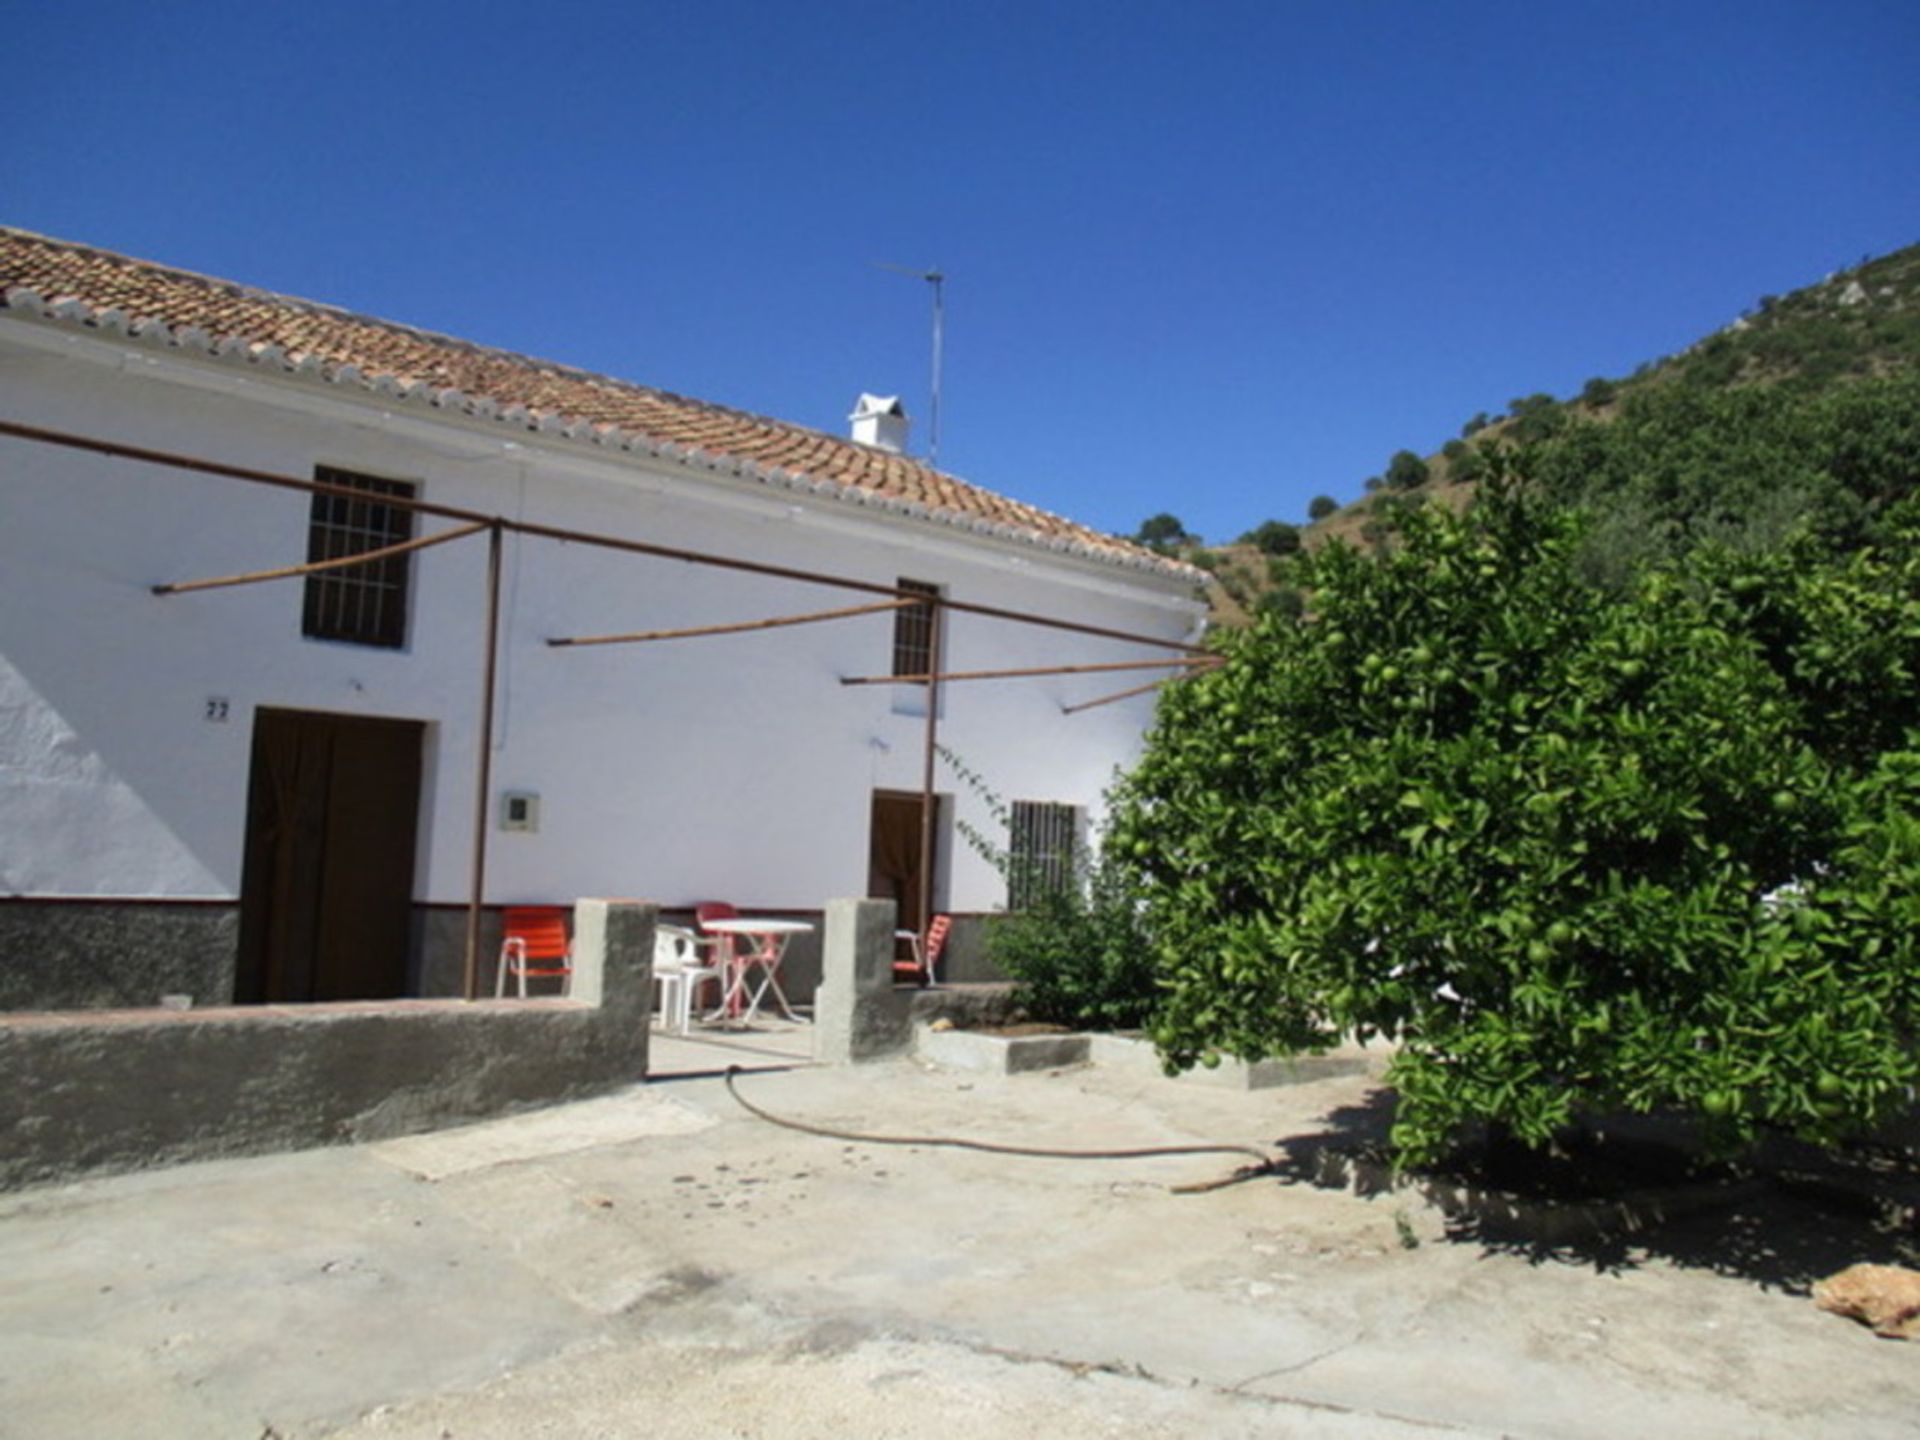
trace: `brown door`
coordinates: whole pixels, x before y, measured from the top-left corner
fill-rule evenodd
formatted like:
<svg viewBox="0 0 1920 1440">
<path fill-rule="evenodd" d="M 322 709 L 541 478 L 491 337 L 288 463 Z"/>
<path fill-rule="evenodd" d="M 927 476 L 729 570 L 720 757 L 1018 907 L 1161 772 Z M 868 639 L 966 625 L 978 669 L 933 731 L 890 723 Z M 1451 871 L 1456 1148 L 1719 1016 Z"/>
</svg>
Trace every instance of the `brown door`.
<svg viewBox="0 0 1920 1440">
<path fill-rule="evenodd" d="M 872 801 L 870 833 L 870 871 L 868 893 L 870 898 L 895 900 L 897 907 L 898 928 L 919 931 L 924 927 L 921 909 L 922 882 L 922 796 L 906 792 L 874 791 Z"/>
<path fill-rule="evenodd" d="M 417 722 L 293 711 L 260 710 L 254 724 L 235 998 L 242 1003 L 387 998 L 405 993 L 411 922 L 414 859 L 424 726 Z"/>
</svg>

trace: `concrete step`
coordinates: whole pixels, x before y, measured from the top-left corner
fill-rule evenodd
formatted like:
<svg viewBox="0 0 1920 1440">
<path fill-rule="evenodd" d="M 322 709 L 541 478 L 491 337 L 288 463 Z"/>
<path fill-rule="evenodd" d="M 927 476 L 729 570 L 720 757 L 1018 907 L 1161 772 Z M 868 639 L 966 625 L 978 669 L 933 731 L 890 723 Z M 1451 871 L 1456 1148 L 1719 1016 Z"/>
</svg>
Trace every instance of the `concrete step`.
<svg viewBox="0 0 1920 1440">
<path fill-rule="evenodd" d="M 1016 1074 L 1089 1063 L 1105 1067 L 1159 1074 L 1162 1066 L 1152 1043 L 1144 1037 L 1105 1033 L 1007 1034 L 918 1023 L 914 1028 L 914 1051 L 921 1059 L 953 1069 L 996 1074 Z M 1356 1076 L 1380 1075 L 1391 1054 L 1382 1044 L 1367 1048 L 1349 1044 L 1324 1054 L 1252 1062 L 1225 1060 L 1216 1068 L 1197 1067 L 1175 1078 L 1192 1083 L 1251 1091 Z"/>
</svg>

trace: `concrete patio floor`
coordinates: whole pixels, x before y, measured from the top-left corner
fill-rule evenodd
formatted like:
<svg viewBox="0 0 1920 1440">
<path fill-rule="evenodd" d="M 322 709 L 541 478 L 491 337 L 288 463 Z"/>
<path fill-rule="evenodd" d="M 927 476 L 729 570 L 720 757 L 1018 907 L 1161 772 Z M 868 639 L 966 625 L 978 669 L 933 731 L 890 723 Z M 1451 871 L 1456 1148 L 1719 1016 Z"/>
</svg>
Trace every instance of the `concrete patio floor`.
<svg viewBox="0 0 1920 1440">
<path fill-rule="evenodd" d="M 1368 1105 L 1368 1082 L 1353 1077 L 1244 1094 L 1097 1068 L 1010 1077 L 950 1074 L 907 1061 L 849 1070 L 809 1066 L 804 1029 L 662 1041 L 654 1080 L 599 1100 L 381 1144 L 191 1166 L 0 1196 L 0 1435 L 467 1440 L 545 1437 L 1235 1437 L 1912 1435 L 1920 1412 L 1920 1352 L 1815 1310 L 1796 1285 L 1853 1259 L 1891 1259 L 1824 1218 L 1767 1200 L 1703 1213 L 1644 1237 L 1550 1256 L 1449 1232 L 1440 1214 L 1406 1191 L 1370 1198 L 1265 1179 L 1203 1194 L 1171 1194 L 1167 1186 L 1227 1174 L 1230 1155 L 1093 1163 L 848 1144 L 769 1126 L 735 1105 L 717 1071 L 743 1063 L 742 1092 L 773 1111 L 835 1127 L 1085 1147 L 1217 1142 L 1263 1145 L 1320 1131 Z"/>
</svg>

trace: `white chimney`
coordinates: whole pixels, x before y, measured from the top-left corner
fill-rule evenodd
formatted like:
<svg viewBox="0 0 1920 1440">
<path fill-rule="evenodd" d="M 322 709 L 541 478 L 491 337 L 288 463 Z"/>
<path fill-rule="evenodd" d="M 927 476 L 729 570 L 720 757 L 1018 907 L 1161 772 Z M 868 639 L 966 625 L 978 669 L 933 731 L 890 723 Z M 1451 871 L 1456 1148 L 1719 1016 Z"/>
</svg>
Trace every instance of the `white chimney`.
<svg viewBox="0 0 1920 1440">
<path fill-rule="evenodd" d="M 910 420 L 898 396 L 880 396 L 862 393 L 850 418 L 852 441 L 896 454 L 905 454 Z"/>
</svg>

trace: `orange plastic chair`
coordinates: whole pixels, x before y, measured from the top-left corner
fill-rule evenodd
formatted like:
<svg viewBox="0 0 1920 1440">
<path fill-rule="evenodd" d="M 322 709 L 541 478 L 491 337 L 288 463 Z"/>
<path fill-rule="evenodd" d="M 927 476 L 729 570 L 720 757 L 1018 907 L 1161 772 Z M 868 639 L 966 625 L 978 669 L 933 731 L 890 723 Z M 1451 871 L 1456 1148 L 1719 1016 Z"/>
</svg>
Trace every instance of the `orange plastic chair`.
<svg viewBox="0 0 1920 1440">
<path fill-rule="evenodd" d="M 509 972 L 516 978 L 519 998 L 527 998 L 527 979 L 559 977 L 562 981 L 561 994 L 566 993 L 571 973 L 571 948 L 566 927 L 566 910 L 561 906 L 507 907 L 503 917 L 503 940 L 496 976 L 496 998 L 503 997 Z"/>
<path fill-rule="evenodd" d="M 935 915 L 928 927 L 924 945 L 918 933 L 910 930 L 896 931 L 896 938 L 906 940 L 913 953 L 913 961 L 894 961 L 893 968 L 896 981 L 905 978 L 927 987 L 936 984 L 936 967 L 951 927 L 951 917 L 947 915 Z"/>
</svg>

